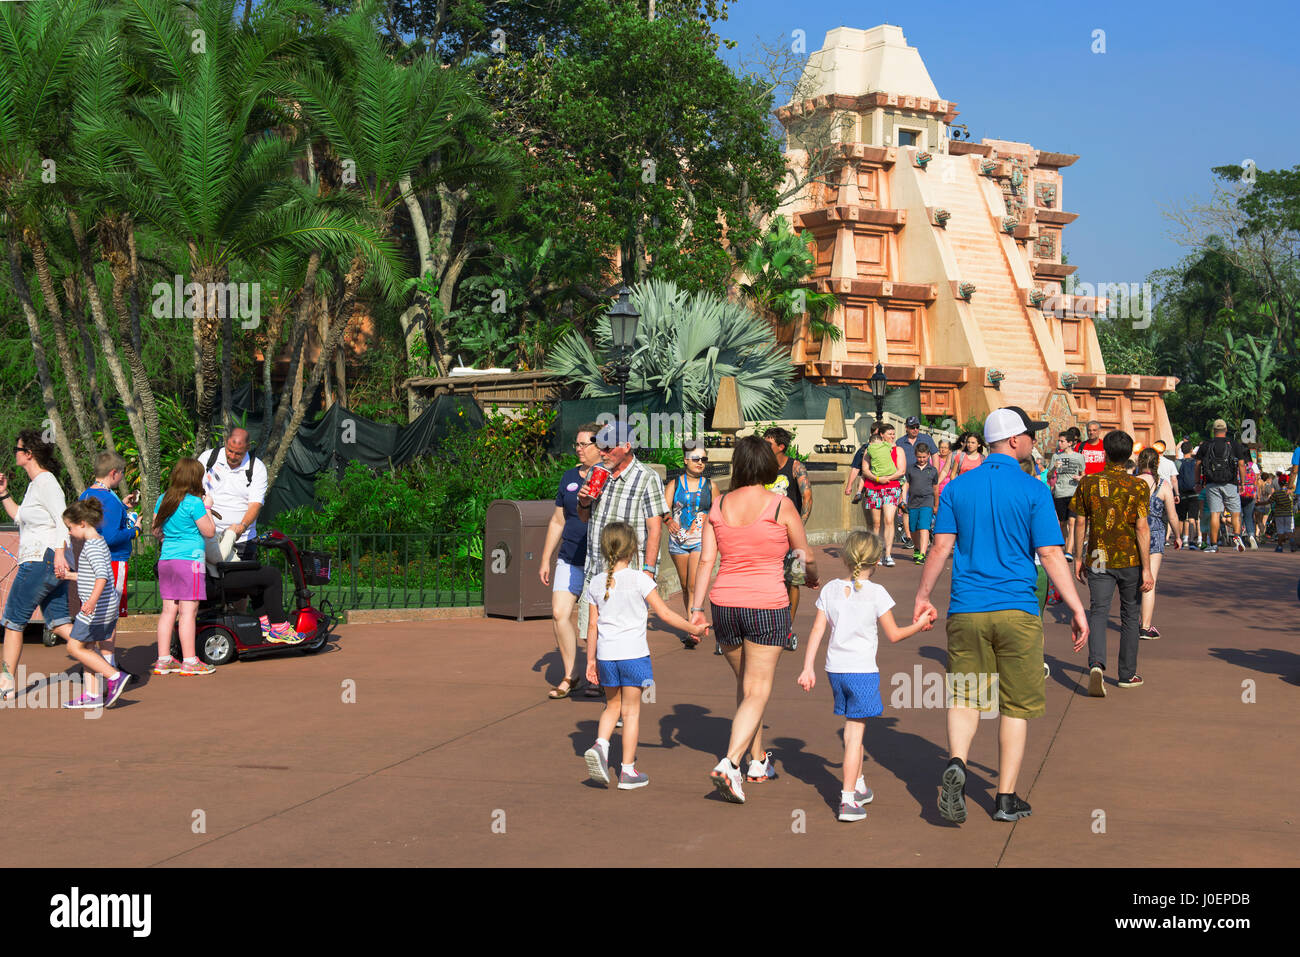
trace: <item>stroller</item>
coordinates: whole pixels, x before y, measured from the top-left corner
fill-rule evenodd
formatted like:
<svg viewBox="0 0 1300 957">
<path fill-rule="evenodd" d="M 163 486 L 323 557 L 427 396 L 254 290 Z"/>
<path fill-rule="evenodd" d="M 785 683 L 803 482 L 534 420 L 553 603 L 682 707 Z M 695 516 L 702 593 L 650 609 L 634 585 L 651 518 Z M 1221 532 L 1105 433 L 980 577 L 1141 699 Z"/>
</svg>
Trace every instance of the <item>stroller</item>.
<svg viewBox="0 0 1300 957">
<path fill-rule="evenodd" d="M 268 567 L 257 561 L 210 561 L 207 565 L 207 599 L 199 603 L 196 621 L 196 653 L 204 661 L 215 666 L 225 665 L 239 658 L 259 656 L 266 653 L 293 650 L 311 654 L 323 648 L 339 620 L 328 599 L 322 599 L 319 607 L 313 606 L 308 585 L 325 585 L 330 580 L 330 557 L 327 553 L 301 551 L 281 532 L 273 531 L 254 540 L 258 547 L 283 552 L 293 583 L 293 609 L 288 616 L 289 624 L 306 639 L 290 644 L 269 642 L 263 636 L 258 615 L 242 609 L 243 601 L 256 591 L 234 583 L 242 576 L 236 573 L 258 571 Z M 181 652 L 179 633 L 173 630 L 171 653 L 179 659 Z"/>
</svg>

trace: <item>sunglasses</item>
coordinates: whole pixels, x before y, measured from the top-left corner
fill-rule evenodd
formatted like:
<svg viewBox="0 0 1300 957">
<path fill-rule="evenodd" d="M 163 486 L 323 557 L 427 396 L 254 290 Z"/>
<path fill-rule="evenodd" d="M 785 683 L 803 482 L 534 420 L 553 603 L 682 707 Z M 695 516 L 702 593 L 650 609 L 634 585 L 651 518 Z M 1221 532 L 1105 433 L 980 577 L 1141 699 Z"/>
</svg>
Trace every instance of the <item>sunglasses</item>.
<svg viewBox="0 0 1300 957">
<path fill-rule="evenodd" d="M 15 446 L 13 449 L 14 453 L 23 452 L 27 452 L 28 450 L 21 446 Z"/>
<path fill-rule="evenodd" d="M 694 456 L 686 458 L 685 461 L 690 462 L 708 462 L 708 456 Z"/>
</svg>

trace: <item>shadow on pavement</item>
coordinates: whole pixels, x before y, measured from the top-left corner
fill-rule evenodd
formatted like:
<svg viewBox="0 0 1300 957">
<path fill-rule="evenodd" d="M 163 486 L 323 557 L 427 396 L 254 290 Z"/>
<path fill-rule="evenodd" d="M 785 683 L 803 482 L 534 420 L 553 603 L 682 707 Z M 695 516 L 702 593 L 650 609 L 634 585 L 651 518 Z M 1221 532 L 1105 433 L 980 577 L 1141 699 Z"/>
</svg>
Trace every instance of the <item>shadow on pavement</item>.
<svg viewBox="0 0 1300 957">
<path fill-rule="evenodd" d="M 1300 654 L 1279 649 L 1241 649 L 1218 647 L 1213 647 L 1209 649 L 1211 655 L 1227 663 L 1257 671 L 1278 676 L 1289 683 L 1300 685 Z"/>
</svg>

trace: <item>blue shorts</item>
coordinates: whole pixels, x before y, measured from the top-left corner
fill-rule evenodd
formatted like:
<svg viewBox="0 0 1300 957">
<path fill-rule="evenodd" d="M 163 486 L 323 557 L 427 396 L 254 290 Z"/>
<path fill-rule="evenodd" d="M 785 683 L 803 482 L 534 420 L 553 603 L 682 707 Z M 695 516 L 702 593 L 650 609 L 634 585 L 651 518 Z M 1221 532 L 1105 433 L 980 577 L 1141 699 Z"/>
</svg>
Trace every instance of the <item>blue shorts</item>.
<svg viewBox="0 0 1300 957">
<path fill-rule="evenodd" d="M 934 513 L 933 507 L 929 506 L 921 506 L 910 509 L 911 517 L 910 521 L 913 533 L 919 530 L 924 530 L 929 531 L 933 523 Z"/>
<path fill-rule="evenodd" d="M 834 695 L 835 714 L 853 719 L 873 717 L 883 714 L 883 705 L 879 689 L 879 673 L 833 673 L 828 672 L 827 676 Z"/>
<path fill-rule="evenodd" d="M 552 592 L 568 592 L 576 596 L 581 596 L 584 577 L 584 564 L 568 564 L 562 559 L 557 559 L 552 582 Z"/>
<path fill-rule="evenodd" d="M 654 683 L 650 656 L 645 656 L 637 659 L 609 660 L 597 659 L 597 668 L 600 686 L 608 688 L 623 687 L 648 687 Z"/>
<path fill-rule="evenodd" d="M 702 540 L 689 544 L 680 544 L 670 536 L 668 542 L 668 550 L 670 555 L 681 555 L 699 552 L 702 548 Z"/>
<path fill-rule="evenodd" d="M 68 605 L 68 582 L 57 578 L 54 573 L 54 549 L 47 549 L 42 560 L 25 562 L 20 565 L 9 592 L 3 611 L 3 626 L 8 630 L 21 631 L 30 621 L 35 610 L 39 605 L 47 630 L 71 622 Z"/>
<path fill-rule="evenodd" d="M 94 624 L 85 622 L 79 615 L 73 622 L 73 628 L 69 639 L 87 643 L 91 643 L 113 639 L 116 626 L 116 622 Z"/>
</svg>

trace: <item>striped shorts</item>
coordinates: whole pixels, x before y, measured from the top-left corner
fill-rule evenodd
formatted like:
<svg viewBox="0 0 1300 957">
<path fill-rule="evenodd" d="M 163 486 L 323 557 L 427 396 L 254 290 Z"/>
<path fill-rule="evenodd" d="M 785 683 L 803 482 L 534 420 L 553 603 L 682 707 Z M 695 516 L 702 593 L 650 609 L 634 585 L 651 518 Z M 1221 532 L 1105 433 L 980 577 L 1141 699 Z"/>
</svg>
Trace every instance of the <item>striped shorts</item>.
<svg viewBox="0 0 1300 957">
<path fill-rule="evenodd" d="M 734 647 L 746 640 L 759 645 L 772 646 L 783 646 L 791 627 L 790 606 L 772 609 L 754 609 L 713 605 L 712 607 L 712 625 L 716 639 L 723 646 Z"/>
</svg>

